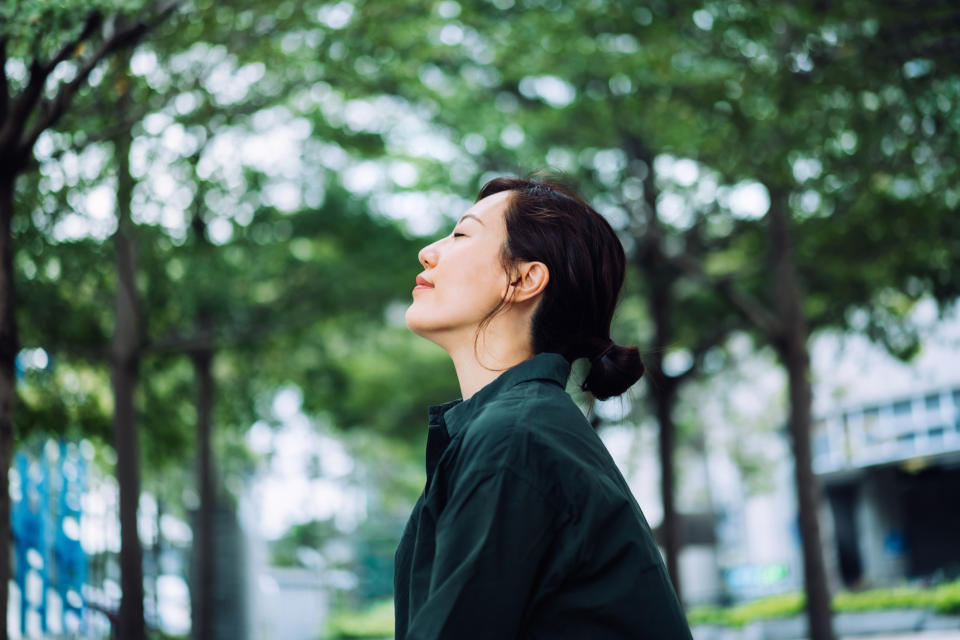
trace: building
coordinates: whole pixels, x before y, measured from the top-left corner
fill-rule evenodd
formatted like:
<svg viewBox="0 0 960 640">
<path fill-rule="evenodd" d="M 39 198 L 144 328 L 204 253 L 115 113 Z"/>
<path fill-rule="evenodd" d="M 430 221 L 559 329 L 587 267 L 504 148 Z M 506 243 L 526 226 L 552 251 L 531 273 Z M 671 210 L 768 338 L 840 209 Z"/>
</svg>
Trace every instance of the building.
<svg viewBox="0 0 960 640">
<path fill-rule="evenodd" d="M 813 436 L 814 469 L 822 484 L 824 497 L 832 517 L 835 555 L 839 580 L 847 588 L 888 584 L 909 580 L 935 580 L 960 576 L 960 453 L 960 385 L 944 385 L 888 397 L 885 401 L 838 407 L 815 421 Z"/>
</svg>

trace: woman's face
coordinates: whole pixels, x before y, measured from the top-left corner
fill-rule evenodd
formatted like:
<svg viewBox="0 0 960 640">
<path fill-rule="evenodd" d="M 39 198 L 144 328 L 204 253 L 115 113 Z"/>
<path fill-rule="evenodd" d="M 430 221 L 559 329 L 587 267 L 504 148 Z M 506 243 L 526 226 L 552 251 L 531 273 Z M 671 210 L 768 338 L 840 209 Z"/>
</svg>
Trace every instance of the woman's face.
<svg viewBox="0 0 960 640">
<path fill-rule="evenodd" d="M 417 286 L 412 290 L 413 300 L 405 315 L 406 324 L 412 331 L 449 349 L 462 340 L 468 340 L 471 345 L 480 322 L 499 304 L 507 290 L 507 278 L 500 260 L 501 249 L 506 239 L 504 215 L 510 192 L 504 191 L 484 198 L 467 210 L 455 226 L 451 234 L 423 248 L 417 255 L 425 270 L 417 279 Z"/>
</svg>

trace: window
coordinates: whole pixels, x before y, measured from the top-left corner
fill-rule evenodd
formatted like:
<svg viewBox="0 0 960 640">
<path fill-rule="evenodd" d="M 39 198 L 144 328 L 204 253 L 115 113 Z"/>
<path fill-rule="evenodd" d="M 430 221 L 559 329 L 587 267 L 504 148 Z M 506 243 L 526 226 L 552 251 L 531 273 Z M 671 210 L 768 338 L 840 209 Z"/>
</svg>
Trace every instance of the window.
<svg viewBox="0 0 960 640">
<path fill-rule="evenodd" d="M 878 427 L 879 417 L 879 407 L 869 407 L 864 409 L 863 414 L 863 431 L 867 444 L 871 444 L 877 442 L 881 439 Z"/>
<path fill-rule="evenodd" d="M 812 444 L 812 451 L 815 458 L 826 458 L 830 453 L 830 446 L 829 439 L 824 429 L 816 429 L 815 427 Z"/>
<path fill-rule="evenodd" d="M 906 433 L 898 435 L 896 439 L 898 443 L 907 444 L 908 442 L 912 444 L 915 440 L 915 433 Z"/>
<path fill-rule="evenodd" d="M 893 403 L 893 411 L 895 416 L 900 417 L 906 416 L 910 414 L 912 409 L 912 403 L 908 400 L 904 400 Z"/>
<path fill-rule="evenodd" d="M 935 411 L 939 410 L 940 406 L 940 394 L 928 394 L 924 399 L 924 403 L 926 411 Z"/>
</svg>

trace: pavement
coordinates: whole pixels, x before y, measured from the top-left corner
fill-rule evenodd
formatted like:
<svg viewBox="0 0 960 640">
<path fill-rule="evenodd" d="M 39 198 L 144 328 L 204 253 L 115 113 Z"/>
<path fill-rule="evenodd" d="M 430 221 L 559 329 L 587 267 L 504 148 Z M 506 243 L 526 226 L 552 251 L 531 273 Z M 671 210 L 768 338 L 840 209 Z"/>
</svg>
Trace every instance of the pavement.
<svg viewBox="0 0 960 640">
<path fill-rule="evenodd" d="M 888 635 L 848 636 L 844 637 L 843 640 L 960 640 L 960 631 L 924 631 L 926 632 L 903 633 Z"/>
<path fill-rule="evenodd" d="M 936 630 L 874 634 L 863 634 L 839 636 L 837 640 L 960 640 L 960 630 Z M 797 635 L 781 636 L 776 633 L 758 633 L 754 630 L 743 629 L 739 630 L 726 629 L 718 634 L 704 634 L 701 629 L 694 628 L 694 640 L 752 640 L 759 639 L 764 640 L 774 638 L 790 638 L 794 640 L 803 640 L 803 636 Z"/>
</svg>

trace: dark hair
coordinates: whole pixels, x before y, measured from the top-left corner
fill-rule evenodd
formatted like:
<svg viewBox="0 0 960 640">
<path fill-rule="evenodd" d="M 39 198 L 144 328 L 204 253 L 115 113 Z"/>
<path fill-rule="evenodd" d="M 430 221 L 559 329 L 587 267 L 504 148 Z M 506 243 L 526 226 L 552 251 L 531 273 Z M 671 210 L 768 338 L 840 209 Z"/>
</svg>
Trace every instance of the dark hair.
<svg viewBox="0 0 960 640">
<path fill-rule="evenodd" d="M 532 321 L 531 334 L 533 352 L 559 352 L 571 362 L 581 357 L 590 358 L 591 366 L 581 388 L 601 400 L 622 394 L 642 376 L 644 369 L 638 348 L 618 346 L 610 338 L 611 322 L 625 274 L 626 260 L 622 245 L 609 223 L 566 185 L 553 179 L 499 177 L 489 181 L 481 188 L 477 201 L 502 191 L 511 191 L 505 212 L 506 240 L 501 250 L 501 261 L 510 280 L 518 262 L 539 261 L 546 265 L 550 277 Z M 481 328 L 510 302 L 505 298 L 481 323 Z"/>
</svg>

